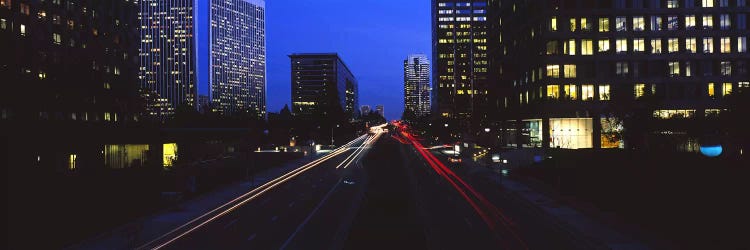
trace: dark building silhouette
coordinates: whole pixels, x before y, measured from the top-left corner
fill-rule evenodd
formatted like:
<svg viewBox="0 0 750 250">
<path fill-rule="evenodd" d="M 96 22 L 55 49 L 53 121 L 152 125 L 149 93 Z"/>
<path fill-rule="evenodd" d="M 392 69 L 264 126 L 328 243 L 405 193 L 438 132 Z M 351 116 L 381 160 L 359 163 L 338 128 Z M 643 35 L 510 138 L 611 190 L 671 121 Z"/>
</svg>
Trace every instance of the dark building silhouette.
<svg viewBox="0 0 750 250">
<path fill-rule="evenodd" d="M 745 0 L 697 1 L 670 0 L 604 1 L 581 0 L 539 1 L 511 1 L 490 1 L 492 72 L 498 79 L 496 109 L 508 133 L 506 145 L 529 147 L 592 148 L 622 147 L 624 142 L 611 136 L 621 130 L 623 124 L 631 131 L 637 131 L 639 127 L 648 126 L 649 137 L 672 137 L 670 144 L 684 150 L 696 150 L 698 143 L 696 135 L 712 132 L 705 125 L 728 108 L 724 101 L 735 89 L 748 87 L 748 77 L 747 24 L 748 7 Z M 617 124 L 609 122 L 612 116 L 633 121 Z"/>
<path fill-rule="evenodd" d="M 299 117 L 326 117 L 338 113 L 343 113 L 346 119 L 353 119 L 359 111 L 358 90 L 358 84 L 356 79 L 337 53 L 312 53 L 310 54 L 293 54 L 289 56 L 291 60 L 292 106 L 292 113 Z"/>
</svg>

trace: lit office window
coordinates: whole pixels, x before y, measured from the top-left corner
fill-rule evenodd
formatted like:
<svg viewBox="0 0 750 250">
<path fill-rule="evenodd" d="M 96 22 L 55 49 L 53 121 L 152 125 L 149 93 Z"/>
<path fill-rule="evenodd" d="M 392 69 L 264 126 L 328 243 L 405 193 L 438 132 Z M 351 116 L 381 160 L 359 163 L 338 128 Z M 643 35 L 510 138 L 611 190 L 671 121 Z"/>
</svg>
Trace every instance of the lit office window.
<svg viewBox="0 0 750 250">
<path fill-rule="evenodd" d="M 609 32 L 609 18 L 599 18 L 599 32 Z"/>
<path fill-rule="evenodd" d="M 6 19 L 0 19 L 0 29 L 4 29 L 3 30 L 7 29 L 7 23 Z"/>
<path fill-rule="evenodd" d="M 722 86 L 722 96 L 727 96 L 731 94 L 732 92 L 732 83 L 723 83 Z"/>
<path fill-rule="evenodd" d="M 693 69 L 691 64 L 690 61 L 686 61 L 685 64 L 685 76 L 689 77 L 693 75 Z"/>
<path fill-rule="evenodd" d="M 616 40 L 616 52 L 619 53 L 623 53 L 628 51 L 627 46 L 627 39 L 622 38 Z"/>
<path fill-rule="evenodd" d="M 713 53 L 714 50 L 713 45 L 713 38 L 711 37 L 706 37 L 704 38 L 703 39 L 703 49 L 704 53 Z"/>
<path fill-rule="evenodd" d="M 636 52 L 644 52 L 645 50 L 645 40 L 642 38 L 635 38 L 637 39 L 633 39 L 633 51 Z"/>
<path fill-rule="evenodd" d="M 25 36 L 26 34 L 26 26 L 23 24 L 21 24 L 19 28 L 20 34 L 21 36 Z"/>
<path fill-rule="evenodd" d="M 731 73 L 732 69 L 732 65 L 731 62 L 727 61 L 721 61 L 720 66 L 721 75 L 725 76 L 729 76 L 733 73 Z"/>
<path fill-rule="evenodd" d="M 671 77 L 679 76 L 680 74 L 680 66 L 679 62 L 675 61 L 670 61 L 672 62 L 668 62 L 669 73 Z"/>
<path fill-rule="evenodd" d="M 624 76 L 628 75 L 629 71 L 628 64 L 627 62 L 617 62 L 616 65 L 616 75 L 620 76 Z"/>
<path fill-rule="evenodd" d="M 589 20 L 586 18 L 581 18 L 580 21 L 580 26 L 581 30 L 586 31 L 590 31 L 591 29 L 591 23 L 587 21 Z"/>
<path fill-rule="evenodd" d="M 722 37 L 720 40 L 720 53 L 730 53 L 731 51 L 731 39 L 728 37 Z"/>
<path fill-rule="evenodd" d="M 550 30 L 553 31 L 557 31 L 557 19 L 556 17 L 552 17 L 550 21 Z"/>
<path fill-rule="evenodd" d="M 582 55 L 593 55 L 593 41 L 589 39 L 583 39 L 581 42 L 582 51 Z"/>
<path fill-rule="evenodd" d="M 720 16 L 720 29 L 724 30 L 728 30 L 731 26 L 731 20 L 729 15 L 727 14 L 723 14 L 721 15 Z"/>
<path fill-rule="evenodd" d="M 627 22 L 626 17 L 619 16 L 621 17 L 616 17 L 616 31 L 627 31 L 627 27 L 626 22 Z"/>
<path fill-rule="evenodd" d="M 677 38 L 670 38 L 669 37 L 667 47 L 668 45 L 668 52 L 671 53 L 678 52 L 679 50 L 679 43 Z"/>
<path fill-rule="evenodd" d="M 685 40 L 685 44 L 686 50 L 690 52 L 691 53 L 696 53 L 697 49 L 697 45 L 696 38 L 686 38 Z"/>
<path fill-rule="evenodd" d="M 750 88 L 750 82 L 738 82 L 738 86 L 736 87 L 741 88 Z"/>
<path fill-rule="evenodd" d="M 581 88 L 581 99 L 585 101 L 589 101 L 594 100 L 594 85 L 582 85 Z"/>
<path fill-rule="evenodd" d="M 634 85 L 634 96 L 635 98 L 639 98 L 645 95 L 645 84 L 641 83 L 639 83 Z"/>
<path fill-rule="evenodd" d="M 636 31 L 643 31 L 645 28 L 645 24 L 644 17 L 640 16 L 636 16 L 638 17 L 633 17 L 633 30 Z"/>
<path fill-rule="evenodd" d="M 667 8 L 679 8 L 679 0 L 667 0 Z"/>
<path fill-rule="evenodd" d="M 566 99 L 573 100 L 577 100 L 577 90 L 576 85 L 572 84 L 568 84 L 570 85 L 564 85 L 564 95 Z"/>
<path fill-rule="evenodd" d="M 663 29 L 662 18 L 663 17 L 657 16 L 651 16 L 651 30 L 655 31 L 659 31 Z"/>
<path fill-rule="evenodd" d="M 53 43 L 57 45 L 60 45 L 61 43 L 61 35 L 57 33 L 53 33 Z"/>
<path fill-rule="evenodd" d="M 610 49 L 610 43 L 609 39 L 598 40 L 598 52 L 608 52 Z"/>
<path fill-rule="evenodd" d="M 685 16 L 685 25 L 686 29 L 694 29 L 696 24 L 695 17 L 695 15 L 687 15 L 689 16 Z"/>
<path fill-rule="evenodd" d="M 605 101 L 606 100 L 610 100 L 610 85 L 606 84 L 608 85 L 600 85 L 599 88 L 599 100 Z"/>
<path fill-rule="evenodd" d="M 567 64 L 565 65 L 564 66 L 564 77 L 567 78 L 576 78 L 577 76 L 577 74 L 576 65 L 572 64 Z"/>
<path fill-rule="evenodd" d="M 547 77 L 554 78 L 559 78 L 560 72 L 559 65 L 547 65 L 546 69 L 547 73 Z"/>
<path fill-rule="evenodd" d="M 559 99 L 560 92 L 559 85 L 547 85 L 547 97 L 550 99 Z"/>
<path fill-rule="evenodd" d="M 668 16 L 667 21 L 667 30 L 677 30 L 679 26 L 679 21 L 677 16 Z"/>
<path fill-rule="evenodd" d="M 714 83 L 708 83 L 707 86 L 707 93 L 709 97 L 715 97 L 715 87 Z"/>
<path fill-rule="evenodd" d="M 556 41 L 548 41 L 547 44 L 547 55 L 555 55 L 559 54 L 558 42 Z"/>
<path fill-rule="evenodd" d="M 702 5 L 701 6 L 705 8 L 709 8 L 714 7 L 714 0 L 700 0 L 702 1 Z"/>
<path fill-rule="evenodd" d="M 570 18 L 569 22 L 570 26 L 570 30 L 571 32 L 575 32 L 577 30 L 576 23 L 576 18 Z"/>
<path fill-rule="evenodd" d="M 660 54 L 662 49 L 662 45 L 661 40 L 660 38 L 656 38 L 651 40 L 651 53 L 654 54 Z"/>
<path fill-rule="evenodd" d="M 713 29 L 713 16 L 709 14 L 702 16 L 702 25 L 704 29 Z"/>
<path fill-rule="evenodd" d="M 738 50 L 736 51 L 743 53 L 747 51 L 746 37 L 738 37 L 737 40 L 737 44 Z"/>
<path fill-rule="evenodd" d="M 576 43 L 575 39 L 570 39 L 566 44 L 565 42 L 564 51 L 565 49 L 564 53 L 570 55 L 576 55 Z"/>
</svg>

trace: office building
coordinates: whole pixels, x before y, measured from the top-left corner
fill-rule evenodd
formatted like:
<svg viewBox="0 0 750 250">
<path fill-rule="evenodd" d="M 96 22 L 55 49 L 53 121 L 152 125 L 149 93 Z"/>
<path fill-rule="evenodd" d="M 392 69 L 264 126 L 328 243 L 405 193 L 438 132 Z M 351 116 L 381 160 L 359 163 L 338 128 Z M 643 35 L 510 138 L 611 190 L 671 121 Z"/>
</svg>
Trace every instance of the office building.
<svg viewBox="0 0 750 250">
<path fill-rule="evenodd" d="M 382 105 L 376 105 L 376 109 L 375 109 L 378 114 L 383 117 L 385 117 L 384 108 L 384 106 Z"/>
<path fill-rule="evenodd" d="M 431 101 L 430 74 L 430 64 L 425 55 L 421 54 L 409 55 L 404 62 L 404 99 L 405 109 L 420 117 L 430 115 Z"/>
<path fill-rule="evenodd" d="M 357 115 L 359 105 L 358 96 L 358 84 L 356 78 L 338 55 L 334 53 L 311 53 L 309 54 L 293 54 L 289 56 L 291 60 L 292 106 L 294 116 L 310 118 L 315 117 L 328 117 L 332 115 L 340 115 L 350 120 Z"/>
<path fill-rule="evenodd" d="M 683 150 L 696 150 L 698 142 L 695 133 L 687 128 L 696 124 L 699 131 L 727 109 L 725 100 L 735 89 L 748 87 L 750 79 L 748 75 L 747 31 L 747 15 L 750 10 L 744 0 L 720 0 L 686 1 L 682 0 L 592 1 L 565 0 L 561 1 L 503 1 L 501 5 L 494 1 L 491 7 L 493 28 L 491 37 L 498 37 L 492 52 L 502 95 L 498 98 L 496 105 L 507 126 L 515 135 L 509 137 L 507 144 L 522 147 L 597 148 L 623 147 L 624 143 L 639 147 L 642 142 L 628 142 L 615 135 L 623 133 L 622 123 L 610 122 L 616 118 L 645 109 L 650 123 L 645 118 L 632 124 L 649 124 L 648 138 L 652 147 L 658 147 L 659 141 L 666 141 L 662 145 L 676 147 Z"/>
<path fill-rule="evenodd" d="M 371 111 L 371 107 L 368 105 L 362 105 L 360 109 L 360 114 L 364 116 L 364 115 L 368 115 Z"/>
<path fill-rule="evenodd" d="M 485 119 L 486 113 L 484 109 L 489 101 L 487 41 L 487 1 L 441 0 L 432 0 L 432 6 L 433 64 L 433 112 L 436 112 L 442 116 L 459 120 L 463 123 L 467 123 L 472 120 L 481 121 Z M 462 124 L 466 127 L 476 126 L 479 124 Z"/>
</svg>

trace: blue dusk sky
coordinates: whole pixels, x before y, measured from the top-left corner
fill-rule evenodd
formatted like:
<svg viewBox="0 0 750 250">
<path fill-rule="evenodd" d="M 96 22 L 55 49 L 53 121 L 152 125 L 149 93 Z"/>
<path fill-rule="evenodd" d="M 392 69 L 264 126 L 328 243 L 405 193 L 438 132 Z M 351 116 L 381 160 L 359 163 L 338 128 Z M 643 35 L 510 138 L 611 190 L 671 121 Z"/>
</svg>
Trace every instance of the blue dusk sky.
<svg viewBox="0 0 750 250">
<path fill-rule="evenodd" d="M 403 110 L 403 60 L 411 53 L 425 53 L 431 58 L 430 0 L 266 0 L 267 64 L 267 103 L 269 112 L 277 112 L 291 102 L 290 53 L 335 52 L 339 54 L 358 80 L 359 86 L 360 105 L 384 105 L 386 118 L 391 120 L 400 118 Z"/>
</svg>

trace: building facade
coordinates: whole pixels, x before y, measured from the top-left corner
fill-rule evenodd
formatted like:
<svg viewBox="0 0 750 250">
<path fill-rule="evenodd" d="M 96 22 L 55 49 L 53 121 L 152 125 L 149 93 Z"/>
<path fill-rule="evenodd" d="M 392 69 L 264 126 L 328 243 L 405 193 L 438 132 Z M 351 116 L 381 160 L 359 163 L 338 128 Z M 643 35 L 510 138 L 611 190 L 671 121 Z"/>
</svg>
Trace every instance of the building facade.
<svg viewBox="0 0 750 250">
<path fill-rule="evenodd" d="M 426 56 L 422 54 L 409 55 L 405 61 L 404 59 L 404 99 L 405 109 L 420 117 L 430 115 L 431 101 L 430 72 L 430 64 Z"/>
<path fill-rule="evenodd" d="M 468 122 L 472 118 L 476 120 L 482 120 L 486 115 L 484 108 L 490 100 L 488 96 L 489 92 L 487 42 L 487 1 L 443 0 L 432 0 L 433 80 L 433 111 L 441 116 Z"/>
<path fill-rule="evenodd" d="M 256 113 L 259 118 L 265 118 L 266 110 L 266 58 L 265 35 L 265 3 L 261 0 L 212 0 L 210 4 L 210 85 L 210 98 L 217 112 L 228 114 L 250 111 Z"/>
<path fill-rule="evenodd" d="M 338 54 L 332 53 L 314 53 L 312 54 L 293 54 L 289 56 L 291 60 L 292 103 L 293 115 L 301 117 L 327 117 L 331 115 L 341 115 L 349 119 L 354 118 L 359 111 L 358 88 L 357 80 Z"/>
<path fill-rule="evenodd" d="M 376 108 L 375 109 L 378 114 L 383 117 L 385 117 L 384 108 L 384 106 L 382 105 L 376 105 Z"/>
<path fill-rule="evenodd" d="M 364 115 L 368 115 L 371 111 L 372 110 L 370 105 L 362 105 L 360 109 L 360 114 L 364 116 Z"/>
<path fill-rule="evenodd" d="M 558 1 L 503 1 L 492 4 L 492 36 L 499 39 L 492 44 L 498 49 L 491 52 L 493 59 L 492 65 L 501 85 L 496 105 L 500 117 L 507 118 L 504 126 L 508 134 L 507 145 L 524 147 L 597 148 L 624 147 L 621 135 L 623 127 L 632 131 L 641 126 L 649 126 L 649 137 L 671 137 L 671 144 L 686 150 L 695 150 L 697 146 L 696 134 L 710 133 L 705 125 L 727 109 L 725 100 L 735 89 L 749 87 L 747 41 L 747 16 L 750 10 L 744 0 L 614 0 L 610 1 L 562 0 Z M 615 121 L 640 117 L 629 124 Z M 633 146 L 643 141 L 633 141 Z"/>
</svg>

